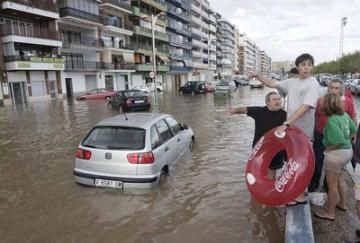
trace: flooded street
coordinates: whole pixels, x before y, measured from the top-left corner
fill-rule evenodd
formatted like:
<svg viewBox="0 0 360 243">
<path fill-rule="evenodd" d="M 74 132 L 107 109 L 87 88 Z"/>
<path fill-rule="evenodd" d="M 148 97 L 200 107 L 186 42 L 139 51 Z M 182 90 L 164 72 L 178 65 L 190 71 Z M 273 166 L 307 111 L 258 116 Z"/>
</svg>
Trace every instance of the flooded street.
<svg viewBox="0 0 360 243">
<path fill-rule="evenodd" d="M 254 128 L 253 120 L 243 115 L 227 116 L 228 105 L 264 105 L 264 95 L 268 90 L 250 90 L 248 86 L 237 89 L 232 99 L 226 98 L 214 99 L 213 94 L 189 96 L 184 96 L 174 93 L 159 94 L 159 108 L 161 112 L 169 113 L 192 127 L 195 133 L 196 143 L 193 152 L 185 154 L 177 163 L 164 184 L 149 191 L 122 191 L 81 186 L 74 182 L 72 171 L 75 152 L 78 144 L 91 127 L 104 118 L 118 114 L 108 109 L 105 101 L 91 101 L 81 102 L 66 99 L 34 101 L 26 108 L 19 107 L 15 110 L 8 106 L 0 109 L 0 219 L 0 234 L 1 242 L 129 242 L 189 243 L 242 242 L 283 242 L 283 236 L 277 210 L 266 208 L 251 201 L 244 179 L 244 173 L 248 155 L 250 151 Z"/>
</svg>

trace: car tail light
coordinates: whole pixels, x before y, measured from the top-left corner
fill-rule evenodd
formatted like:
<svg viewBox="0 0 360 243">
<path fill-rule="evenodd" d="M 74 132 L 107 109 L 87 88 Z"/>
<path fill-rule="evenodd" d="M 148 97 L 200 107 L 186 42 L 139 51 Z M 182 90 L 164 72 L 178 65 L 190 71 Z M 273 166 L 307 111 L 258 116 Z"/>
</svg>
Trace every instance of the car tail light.
<svg viewBox="0 0 360 243">
<path fill-rule="evenodd" d="M 147 152 L 143 153 L 131 153 L 127 155 L 127 158 L 130 163 L 135 164 L 149 164 L 154 163 L 154 156 L 152 152 Z"/>
<path fill-rule="evenodd" d="M 91 151 L 86 150 L 79 148 L 78 148 L 75 155 L 76 157 L 77 158 L 86 160 L 90 160 L 92 153 L 91 155 Z"/>
</svg>

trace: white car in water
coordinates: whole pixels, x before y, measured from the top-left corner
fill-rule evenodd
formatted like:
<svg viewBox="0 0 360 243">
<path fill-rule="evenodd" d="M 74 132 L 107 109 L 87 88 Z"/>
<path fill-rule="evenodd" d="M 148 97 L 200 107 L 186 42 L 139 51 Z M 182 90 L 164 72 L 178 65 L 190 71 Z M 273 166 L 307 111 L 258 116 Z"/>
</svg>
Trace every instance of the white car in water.
<svg viewBox="0 0 360 243">
<path fill-rule="evenodd" d="M 76 152 L 75 164 L 73 172 L 75 181 L 81 184 L 99 187 L 108 187 L 121 189 L 133 187 L 136 188 L 148 188 L 158 184 L 164 176 L 168 175 L 171 168 L 184 152 L 191 150 L 194 142 L 194 134 L 192 129 L 188 126 L 179 122 L 171 115 L 158 113 L 129 113 L 119 115 L 103 120 L 90 130 L 90 131 L 80 143 Z"/>
</svg>

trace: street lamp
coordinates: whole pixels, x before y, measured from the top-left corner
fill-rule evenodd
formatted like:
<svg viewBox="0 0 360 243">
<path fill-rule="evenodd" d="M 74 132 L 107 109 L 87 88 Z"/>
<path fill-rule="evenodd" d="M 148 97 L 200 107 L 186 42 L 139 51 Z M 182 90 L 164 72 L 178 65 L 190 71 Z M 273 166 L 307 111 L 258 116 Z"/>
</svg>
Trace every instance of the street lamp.
<svg viewBox="0 0 360 243">
<path fill-rule="evenodd" d="M 211 77 L 210 74 L 210 46 L 213 41 L 217 42 L 216 41 L 216 39 L 212 38 L 211 40 L 209 37 L 208 42 L 208 73 L 207 71 L 208 80 L 206 81 L 210 82 L 211 81 L 210 78 Z"/>
<path fill-rule="evenodd" d="M 344 28 L 347 23 L 347 17 L 343 17 L 341 18 L 340 35 L 339 48 L 338 65 L 338 75 L 340 72 L 340 61 L 343 55 L 343 42 L 344 32 Z"/>
<path fill-rule="evenodd" d="M 151 18 L 151 22 L 152 40 L 152 45 L 153 63 L 153 76 L 152 81 L 154 89 L 154 111 L 156 112 L 158 107 L 157 106 L 157 91 L 155 79 L 157 73 L 156 68 L 156 57 L 155 38 L 155 32 L 156 22 L 159 16 L 162 16 L 167 14 L 164 12 L 160 12 L 159 14 L 155 15 L 151 14 L 151 16 L 141 16 L 141 18 L 146 19 Z"/>
</svg>

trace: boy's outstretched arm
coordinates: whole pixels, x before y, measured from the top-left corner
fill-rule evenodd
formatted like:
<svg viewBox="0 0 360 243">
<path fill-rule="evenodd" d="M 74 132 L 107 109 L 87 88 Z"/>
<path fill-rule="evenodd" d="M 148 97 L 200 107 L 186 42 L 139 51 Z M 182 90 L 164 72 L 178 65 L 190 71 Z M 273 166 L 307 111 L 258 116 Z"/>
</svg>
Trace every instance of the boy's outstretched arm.
<svg viewBox="0 0 360 243">
<path fill-rule="evenodd" d="M 268 87 L 273 88 L 277 88 L 277 83 L 275 81 L 268 79 L 263 76 L 255 74 L 250 76 L 251 77 L 253 77 L 257 79 L 261 82 Z"/>
</svg>

